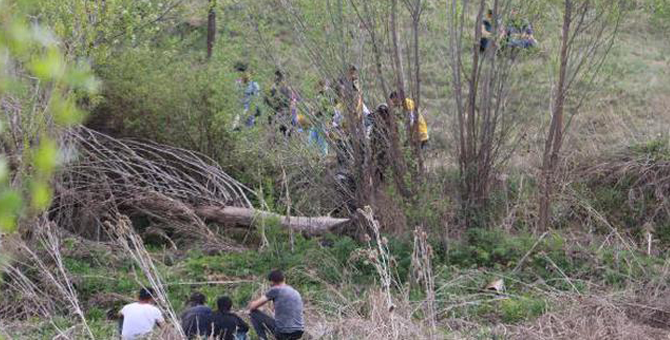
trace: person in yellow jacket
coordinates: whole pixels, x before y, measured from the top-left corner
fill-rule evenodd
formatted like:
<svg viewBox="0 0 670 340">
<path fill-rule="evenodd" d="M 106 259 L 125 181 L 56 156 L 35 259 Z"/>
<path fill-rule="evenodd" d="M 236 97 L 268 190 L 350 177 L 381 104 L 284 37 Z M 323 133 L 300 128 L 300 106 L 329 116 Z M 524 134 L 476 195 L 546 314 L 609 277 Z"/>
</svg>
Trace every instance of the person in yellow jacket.
<svg viewBox="0 0 670 340">
<path fill-rule="evenodd" d="M 419 113 L 413 100 L 409 98 L 405 98 L 404 102 L 401 106 L 401 99 L 395 90 L 389 96 L 391 102 L 394 107 L 402 107 L 404 114 L 408 117 L 410 125 L 410 134 L 413 142 L 417 142 L 423 150 L 425 149 L 429 140 L 429 136 L 428 127 L 425 118 Z"/>
</svg>

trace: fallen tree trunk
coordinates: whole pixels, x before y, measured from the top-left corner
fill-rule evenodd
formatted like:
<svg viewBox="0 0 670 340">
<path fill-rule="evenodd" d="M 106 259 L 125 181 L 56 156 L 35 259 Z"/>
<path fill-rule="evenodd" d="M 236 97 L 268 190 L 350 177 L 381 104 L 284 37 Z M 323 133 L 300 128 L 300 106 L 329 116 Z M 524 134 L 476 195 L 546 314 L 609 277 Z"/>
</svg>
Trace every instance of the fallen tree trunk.
<svg viewBox="0 0 670 340">
<path fill-rule="evenodd" d="M 143 229 L 169 239 L 175 236 L 193 239 L 222 248 L 235 249 L 234 242 L 208 228 L 206 221 L 231 228 L 252 228 L 261 221 L 271 219 L 278 220 L 281 228 L 311 236 L 333 233 L 343 234 L 356 231 L 350 221 L 356 219 L 321 217 L 291 217 L 254 209 L 247 195 L 255 195 L 252 191 L 224 172 L 216 162 L 204 156 L 191 151 L 143 141 L 117 139 L 82 127 L 68 131 L 63 144 L 76 151 L 77 157 L 63 169 L 57 181 L 54 200 L 50 212 L 50 218 L 60 226 L 81 236 L 99 239 L 106 236 L 105 220 L 113 219 L 120 214 L 135 217 L 141 216 L 154 227 Z"/>
<path fill-rule="evenodd" d="M 227 226 L 250 228 L 260 220 L 275 219 L 279 221 L 281 227 L 303 233 L 307 236 L 316 236 L 332 232 L 339 233 L 350 224 L 351 219 L 339 218 L 334 218 L 325 216 L 319 217 L 299 217 L 285 216 L 269 212 L 254 209 L 228 206 L 223 207 L 204 206 L 195 209 L 196 215 L 208 222 L 212 222 Z"/>
</svg>

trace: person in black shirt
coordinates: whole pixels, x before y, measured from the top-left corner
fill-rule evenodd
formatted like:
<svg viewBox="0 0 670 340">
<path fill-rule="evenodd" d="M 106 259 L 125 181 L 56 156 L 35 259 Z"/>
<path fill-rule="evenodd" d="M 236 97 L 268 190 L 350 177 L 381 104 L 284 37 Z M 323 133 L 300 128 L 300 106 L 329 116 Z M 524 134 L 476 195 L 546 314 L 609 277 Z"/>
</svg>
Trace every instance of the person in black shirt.
<svg viewBox="0 0 670 340">
<path fill-rule="evenodd" d="M 210 321 L 212 311 L 209 307 L 205 305 L 206 301 L 206 296 L 199 292 L 194 292 L 191 296 L 188 302 L 188 308 L 180 315 L 181 324 L 187 338 L 192 339 L 198 336 L 205 336 L 211 332 Z"/>
<path fill-rule="evenodd" d="M 481 31 L 482 36 L 480 42 L 480 52 L 484 53 L 489 45 L 490 41 L 495 38 L 493 30 L 493 11 L 489 9 L 487 12 L 486 17 L 483 21 Z"/>
<path fill-rule="evenodd" d="M 370 114 L 371 124 L 370 143 L 372 162 L 374 170 L 373 177 L 375 184 L 383 183 L 386 169 L 390 163 L 388 154 L 389 146 L 389 141 L 387 125 L 390 120 L 389 110 L 387 104 L 380 104 L 375 111 Z"/>
<path fill-rule="evenodd" d="M 230 298 L 226 296 L 218 298 L 217 305 L 218 310 L 213 314 L 212 321 L 214 339 L 221 340 L 246 340 L 249 328 L 245 321 L 235 314 L 231 312 L 232 302 Z"/>
<path fill-rule="evenodd" d="M 272 126 L 277 125 L 279 132 L 285 136 L 290 138 L 291 131 L 290 127 L 291 115 L 291 104 L 292 92 L 285 80 L 284 74 L 279 69 L 275 73 L 275 80 L 270 90 L 269 94 L 265 98 L 265 103 L 275 113 L 268 116 L 268 123 Z"/>
</svg>

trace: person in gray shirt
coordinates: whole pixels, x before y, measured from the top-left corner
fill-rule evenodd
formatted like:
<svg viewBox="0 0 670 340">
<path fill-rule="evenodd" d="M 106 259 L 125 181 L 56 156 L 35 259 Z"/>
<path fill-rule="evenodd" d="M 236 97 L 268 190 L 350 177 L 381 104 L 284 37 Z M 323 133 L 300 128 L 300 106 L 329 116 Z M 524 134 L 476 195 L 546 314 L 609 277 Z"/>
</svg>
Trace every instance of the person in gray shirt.
<svg viewBox="0 0 670 340">
<path fill-rule="evenodd" d="M 296 340 L 301 338 L 304 332 L 303 305 L 302 299 L 299 293 L 292 287 L 286 284 L 284 276 L 282 272 L 278 270 L 274 270 L 267 276 L 272 286 L 264 295 L 249 304 L 251 322 L 259 338 L 263 340 L 268 340 L 266 332 L 269 331 L 274 335 L 277 340 Z M 273 301 L 275 313 L 274 318 L 258 310 L 258 309 L 269 301 Z"/>
</svg>

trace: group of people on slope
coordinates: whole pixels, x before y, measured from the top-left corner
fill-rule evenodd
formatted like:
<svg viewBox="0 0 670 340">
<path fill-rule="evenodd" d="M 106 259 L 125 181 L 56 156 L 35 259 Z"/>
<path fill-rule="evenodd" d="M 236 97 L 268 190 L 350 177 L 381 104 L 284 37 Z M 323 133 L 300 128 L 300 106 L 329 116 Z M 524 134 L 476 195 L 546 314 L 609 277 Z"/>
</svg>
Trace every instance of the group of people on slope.
<svg viewBox="0 0 670 340">
<path fill-rule="evenodd" d="M 251 323 L 259 339 L 267 340 L 271 334 L 276 340 L 296 340 L 302 338 L 304 331 L 303 302 L 300 294 L 292 287 L 286 284 L 284 274 L 278 270 L 273 270 L 268 276 L 271 287 L 264 295 L 249 303 L 248 310 Z M 188 306 L 180 315 L 181 328 L 186 336 L 190 339 L 201 337 L 208 339 L 225 340 L 246 340 L 250 328 L 244 320 L 232 311 L 232 300 L 226 296 L 222 296 L 217 299 L 215 311 L 206 305 L 206 296 L 196 291 L 191 296 L 188 302 Z M 121 327 L 120 331 L 122 340 L 134 340 L 143 338 L 151 333 L 155 327 L 162 327 L 165 323 L 162 311 L 154 304 L 154 291 L 149 288 L 142 288 L 139 293 L 138 301 L 124 306 L 119 313 Z M 274 317 L 263 312 L 259 309 L 270 301 L 274 304 Z"/>
<path fill-rule="evenodd" d="M 493 10 L 489 9 L 486 14 L 486 16 L 482 21 L 480 47 L 480 51 L 483 52 L 495 41 L 500 41 L 500 48 L 521 48 L 526 49 L 536 47 L 538 43 L 534 36 L 534 32 L 531 24 L 527 20 L 522 18 L 516 10 L 510 11 L 510 19 L 504 24 L 499 22 L 494 16 Z M 498 33 L 493 31 L 497 29 Z"/>
<path fill-rule="evenodd" d="M 279 134 L 288 137 L 297 132 L 308 131 L 308 143 L 316 147 L 325 156 L 329 151 L 329 138 L 339 149 L 355 133 L 356 127 L 347 126 L 349 122 L 345 113 L 353 111 L 355 118 L 369 140 L 372 133 L 374 116 L 382 114 L 376 111 L 392 108 L 402 108 L 404 115 L 399 121 L 406 120 L 412 140 L 425 148 L 429 139 L 427 123 L 410 97 L 403 102 L 395 92 L 390 95 L 391 105 L 381 104 L 373 111 L 369 110 L 364 101 L 364 94 L 359 79 L 358 69 L 354 66 L 350 67 L 345 77 L 334 81 L 321 80 L 317 84 L 315 105 L 301 105 L 302 100 L 298 92 L 287 84 L 285 76 L 279 69 L 275 73 L 275 78 L 269 91 L 263 96 L 260 85 L 252 79 L 246 64 L 241 62 L 235 65 L 235 70 L 241 73 L 241 77 L 237 81 L 237 86 L 240 93 L 242 112 L 236 115 L 233 124 L 233 130 L 240 130 L 242 118 L 247 128 L 256 125 L 265 108 L 269 110 L 267 121 Z M 500 49 L 513 48 L 529 49 L 538 45 L 532 25 L 515 10 L 511 10 L 509 19 L 504 22 L 494 17 L 494 10 L 489 9 L 482 21 L 480 45 L 480 51 L 484 52 L 495 43 Z M 310 115 L 303 114 L 306 108 Z"/>
<path fill-rule="evenodd" d="M 302 99 L 295 90 L 288 85 L 282 72 L 277 69 L 274 81 L 267 95 L 261 100 L 260 86 L 250 78 L 246 66 L 238 66 L 237 70 L 243 73 L 242 78 L 237 82 L 241 92 L 243 113 L 235 117 L 234 129 L 239 129 L 240 116 L 244 117 L 246 126 L 251 127 L 255 125 L 262 112 L 261 106 L 264 105 L 269 109 L 268 124 L 280 134 L 286 137 L 305 131 L 308 133 L 308 143 L 316 147 L 325 156 L 329 151 L 329 138 L 340 149 L 346 145 L 348 140 L 360 129 L 368 140 L 374 127 L 373 121 L 377 110 L 371 111 L 365 103 L 358 70 L 354 65 L 349 68 L 346 77 L 333 81 L 322 80 L 317 83 L 315 105 L 299 105 Z M 392 108 L 397 109 L 403 114 L 397 121 L 407 120 L 412 136 L 418 140 L 411 140 L 425 147 L 429 139 L 428 128 L 424 117 L 419 112 L 412 99 L 406 98 L 404 105 L 395 91 L 390 97 Z M 311 113 L 309 117 L 301 112 L 308 106 Z M 384 107 L 389 108 L 388 104 L 380 104 L 377 108 Z M 348 113 L 354 116 L 348 118 Z"/>
</svg>

